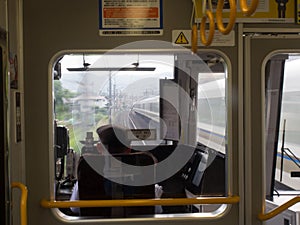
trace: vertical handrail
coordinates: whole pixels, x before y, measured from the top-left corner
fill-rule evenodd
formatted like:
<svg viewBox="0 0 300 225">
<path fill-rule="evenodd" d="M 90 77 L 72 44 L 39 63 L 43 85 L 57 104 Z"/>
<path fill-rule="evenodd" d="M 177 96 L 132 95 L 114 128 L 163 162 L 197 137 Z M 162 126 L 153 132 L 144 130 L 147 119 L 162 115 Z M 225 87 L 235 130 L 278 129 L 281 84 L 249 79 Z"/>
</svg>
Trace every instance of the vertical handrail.
<svg viewBox="0 0 300 225">
<path fill-rule="evenodd" d="M 198 39 L 198 33 L 197 24 L 193 24 L 192 27 L 192 33 L 191 38 L 192 46 L 191 44 L 192 50 L 192 52 L 196 54 L 197 52 L 198 47 L 197 43 Z"/>
<path fill-rule="evenodd" d="M 27 200 L 28 192 L 27 187 L 23 184 L 19 182 L 13 182 L 11 185 L 12 188 L 19 188 L 21 191 L 21 202 L 20 207 L 21 221 L 21 225 L 27 225 Z"/>
</svg>

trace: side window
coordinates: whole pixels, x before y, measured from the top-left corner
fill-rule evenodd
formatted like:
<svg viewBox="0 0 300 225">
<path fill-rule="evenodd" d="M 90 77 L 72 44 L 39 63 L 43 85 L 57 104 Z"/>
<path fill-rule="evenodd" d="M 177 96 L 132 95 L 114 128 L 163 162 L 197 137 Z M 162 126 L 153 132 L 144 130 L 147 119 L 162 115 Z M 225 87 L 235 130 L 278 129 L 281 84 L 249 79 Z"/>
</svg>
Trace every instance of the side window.
<svg viewBox="0 0 300 225">
<path fill-rule="evenodd" d="M 80 53 L 64 55 L 57 59 L 53 67 L 53 98 L 54 158 L 55 168 L 53 181 L 55 185 L 54 195 L 56 200 L 82 200 L 160 198 L 186 198 L 227 196 L 228 189 L 227 172 L 227 100 L 226 96 L 227 72 L 225 60 L 217 53 L 202 53 L 191 58 L 190 54 L 184 54 L 170 51 L 170 53 L 148 53 L 138 52 L 102 54 Z M 59 209 L 67 216 L 91 216 L 95 218 L 139 216 L 144 215 L 194 214 L 200 217 L 209 215 L 213 217 L 225 210 L 226 205 L 193 205 L 138 207 L 138 211 L 129 207 L 73 208 Z M 111 139 L 116 136 L 113 142 L 103 140 L 100 133 L 107 125 L 112 126 L 114 131 L 107 136 Z M 116 153 L 111 150 L 120 142 L 130 150 Z M 139 155 L 151 155 L 152 163 L 141 157 Z M 140 165 L 134 173 L 131 165 Z M 116 129 L 122 129 L 122 136 Z M 174 164 L 168 163 L 172 159 Z"/>
<path fill-rule="evenodd" d="M 298 77 L 298 73 L 296 68 L 300 65 L 300 56 L 294 57 L 290 56 L 285 64 L 283 84 L 282 102 L 282 106 L 280 118 L 280 127 L 278 139 L 278 147 L 281 151 L 281 158 L 290 162 L 285 164 L 281 167 L 280 165 L 280 173 L 275 175 L 277 180 L 286 182 L 291 188 L 296 190 L 300 190 L 300 186 L 297 178 L 300 174 L 298 172 L 300 165 L 299 159 L 300 155 L 297 150 L 300 145 L 300 128 L 296 124 L 300 124 L 300 120 L 299 116 L 300 110 L 300 105 L 298 104 L 300 95 L 300 85 L 295 81 Z M 291 176 L 285 176 L 287 172 Z M 291 167 L 287 166 L 290 165 Z"/>
<path fill-rule="evenodd" d="M 300 121 L 299 116 L 300 108 L 299 101 L 300 93 L 299 77 L 298 69 L 300 64 L 300 55 L 295 53 L 279 53 L 274 55 L 267 61 L 265 71 L 265 79 L 266 89 L 265 93 L 266 117 L 266 180 L 267 178 L 266 188 L 267 194 L 266 199 L 270 200 L 276 205 L 280 205 L 281 202 L 285 202 L 297 195 L 300 189 L 299 182 L 300 154 L 298 149 L 300 145 L 299 139 L 300 135 L 300 130 L 299 125 Z M 267 202 L 267 207 L 272 207 L 272 203 Z"/>
</svg>

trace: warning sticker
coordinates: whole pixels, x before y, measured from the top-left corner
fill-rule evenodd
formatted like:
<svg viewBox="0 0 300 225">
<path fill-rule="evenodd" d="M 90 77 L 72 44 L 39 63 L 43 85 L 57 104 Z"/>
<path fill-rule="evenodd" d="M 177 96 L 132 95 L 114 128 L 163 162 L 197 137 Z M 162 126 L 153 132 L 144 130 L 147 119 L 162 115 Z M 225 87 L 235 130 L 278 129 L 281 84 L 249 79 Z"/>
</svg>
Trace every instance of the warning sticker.
<svg viewBox="0 0 300 225">
<path fill-rule="evenodd" d="M 125 35 L 162 35 L 162 0 L 99 0 L 99 31 L 100 35 L 105 35 L 109 36 L 118 35 L 120 36 Z"/>
<path fill-rule="evenodd" d="M 190 46 L 191 44 L 191 30 L 173 30 L 172 33 L 172 42 L 173 44 L 177 44 L 183 46 Z"/>
<path fill-rule="evenodd" d="M 175 41 L 175 44 L 189 44 L 189 42 L 183 32 L 180 32 L 180 33 Z"/>
<path fill-rule="evenodd" d="M 234 46 L 235 44 L 235 33 L 236 32 L 232 31 L 227 35 L 224 35 L 217 30 L 216 29 L 214 36 L 211 46 Z M 172 43 L 174 44 L 188 47 L 191 46 L 191 30 L 173 30 L 172 33 Z M 200 32 L 198 29 L 198 41 L 197 39 L 198 46 L 203 46 L 203 45 L 200 40 Z M 209 30 L 206 30 L 206 38 L 208 35 Z"/>
</svg>

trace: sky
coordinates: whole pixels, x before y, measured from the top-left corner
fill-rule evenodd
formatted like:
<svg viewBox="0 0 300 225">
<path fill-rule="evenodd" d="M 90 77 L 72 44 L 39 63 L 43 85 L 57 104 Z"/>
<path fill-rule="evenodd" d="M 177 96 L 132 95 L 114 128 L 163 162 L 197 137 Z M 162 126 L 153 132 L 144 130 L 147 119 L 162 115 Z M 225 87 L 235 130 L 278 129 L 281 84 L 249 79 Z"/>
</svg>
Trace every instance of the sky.
<svg viewBox="0 0 300 225">
<path fill-rule="evenodd" d="M 296 56 L 298 57 L 292 57 L 288 60 L 286 61 L 285 66 L 285 74 L 287 74 L 284 79 L 284 84 L 285 90 L 286 92 L 291 91 L 300 91 L 300 56 Z"/>
<path fill-rule="evenodd" d="M 73 91 L 77 91 L 81 88 L 86 88 L 94 90 L 99 90 L 95 92 L 102 93 L 107 91 L 109 79 L 108 80 L 110 72 L 112 76 L 112 81 L 116 84 L 116 88 L 122 90 L 138 80 L 154 77 L 166 77 L 170 78 L 173 74 L 174 66 L 173 62 L 175 57 L 171 55 L 136 55 L 138 54 L 130 55 L 125 55 L 84 55 L 84 62 L 89 63 L 91 68 L 96 67 L 104 68 L 109 67 L 133 67 L 132 63 L 139 62 L 139 67 L 154 67 L 156 68 L 154 72 L 140 72 L 118 71 L 120 72 L 112 71 L 105 71 L 71 72 L 66 69 L 68 68 L 74 68 L 83 67 L 83 55 L 65 55 L 61 61 L 62 73 L 61 80 L 63 87 Z"/>
</svg>

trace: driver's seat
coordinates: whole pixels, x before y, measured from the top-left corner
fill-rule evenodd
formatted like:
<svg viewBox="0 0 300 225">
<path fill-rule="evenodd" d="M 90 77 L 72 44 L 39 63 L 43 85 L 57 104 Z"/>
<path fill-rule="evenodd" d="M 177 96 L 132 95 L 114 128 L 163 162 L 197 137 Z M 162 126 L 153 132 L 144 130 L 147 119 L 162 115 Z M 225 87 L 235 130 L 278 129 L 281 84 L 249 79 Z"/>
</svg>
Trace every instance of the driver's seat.
<svg viewBox="0 0 300 225">
<path fill-rule="evenodd" d="M 139 153 L 121 154 L 116 154 L 112 156 L 89 154 L 84 155 L 80 158 L 78 168 L 78 177 L 79 199 L 82 200 L 101 200 L 124 199 L 140 199 L 155 198 L 155 167 L 156 159 L 152 154 L 145 152 L 137 152 Z M 154 206 L 143 206 L 139 207 L 114 207 L 80 208 L 80 215 L 83 216 L 120 217 L 129 217 L 136 215 L 154 214 Z M 148 185 L 142 186 L 134 186 L 141 182 L 143 178 Z M 145 168 L 145 166 L 150 166 L 147 173 L 141 168 Z M 134 165 L 133 169 L 125 169 L 129 165 Z M 114 182 L 110 180 L 110 176 L 114 178 Z M 122 162 L 123 164 L 115 163 L 117 162 Z M 119 184 L 124 182 L 127 184 Z M 122 181 L 120 183 L 116 181 Z"/>
</svg>

